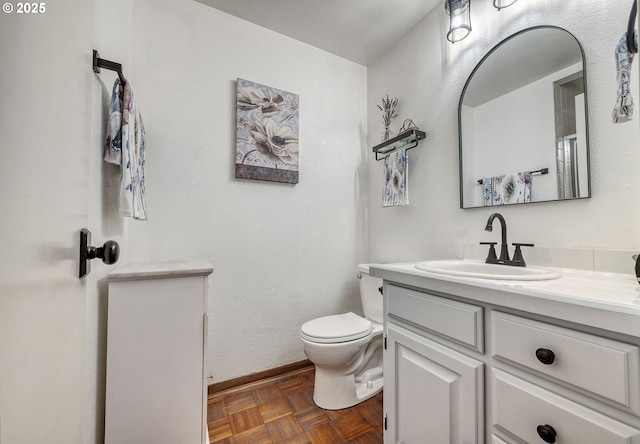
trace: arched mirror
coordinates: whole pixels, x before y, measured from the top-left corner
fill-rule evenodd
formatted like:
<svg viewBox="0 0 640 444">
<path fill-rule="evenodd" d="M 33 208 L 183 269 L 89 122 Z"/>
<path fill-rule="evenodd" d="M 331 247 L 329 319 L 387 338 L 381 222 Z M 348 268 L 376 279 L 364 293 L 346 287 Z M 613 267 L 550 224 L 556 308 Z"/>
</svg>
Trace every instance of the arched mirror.
<svg viewBox="0 0 640 444">
<path fill-rule="evenodd" d="M 561 28 L 550 26 L 540 26 L 521 31 L 505 39 L 490 51 L 478 64 L 465 84 L 459 103 L 460 201 L 461 208 L 469 208 L 510 204 L 563 200 L 590 197 L 587 96 L 584 51 L 574 36 Z"/>
</svg>

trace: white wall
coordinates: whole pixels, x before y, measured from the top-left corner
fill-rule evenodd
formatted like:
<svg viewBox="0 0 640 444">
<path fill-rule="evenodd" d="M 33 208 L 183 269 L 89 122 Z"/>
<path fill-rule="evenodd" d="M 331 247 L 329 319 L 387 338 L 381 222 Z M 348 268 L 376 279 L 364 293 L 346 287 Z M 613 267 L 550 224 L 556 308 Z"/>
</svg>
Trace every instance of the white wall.
<svg viewBox="0 0 640 444">
<path fill-rule="evenodd" d="M 639 122 L 616 125 L 611 123 L 611 114 L 616 96 L 616 72 L 613 55 L 618 40 L 625 30 L 630 6 L 621 8 L 616 0 L 583 2 L 521 1 L 497 13 L 490 2 L 474 2 L 472 12 L 473 31 L 466 40 L 452 45 L 445 40 L 446 17 L 438 7 L 426 17 L 381 59 L 368 67 L 369 146 L 376 144 L 381 125 L 376 103 L 386 94 L 400 99 L 398 123 L 409 117 L 428 133 L 425 141 L 409 152 L 411 205 L 400 208 L 380 208 L 380 196 L 382 169 L 381 162 L 371 162 L 369 168 L 368 230 L 369 260 L 383 262 L 462 257 L 462 243 L 496 240 L 499 234 L 485 232 L 483 228 L 489 215 L 497 209 L 459 209 L 457 111 L 460 94 L 468 76 L 482 56 L 505 37 L 527 27 L 544 24 L 560 26 L 574 34 L 584 47 L 586 58 L 591 159 L 592 198 L 576 201 L 507 206 L 498 210 L 506 217 L 510 242 L 531 242 L 543 246 L 577 246 L 601 248 L 640 248 L 640 231 L 637 226 L 640 214 L 636 181 L 640 174 Z M 632 85 L 637 85 L 638 70 L 634 65 Z M 631 91 L 637 97 L 640 91 Z"/>
<path fill-rule="evenodd" d="M 539 80 L 474 108 L 474 130 L 476 157 L 475 169 L 468 178 L 472 180 L 544 167 L 551 167 L 555 162 L 555 135 L 553 89 L 552 83 Z M 500 159 L 497 164 L 494 159 Z M 474 203 L 481 205 L 482 201 Z M 553 197 L 557 197 L 557 191 Z"/>
<path fill-rule="evenodd" d="M 366 130 L 366 68 L 193 2 L 134 0 L 94 0 L 93 45 L 103 58 L 121 63 L 141 106 L 147 132 L 147 190 L 149 222 L 122 219 L 117 213 L 118 169 L 101 161 L 108 106 L 115 73 L 105 70 L 92 77 L 91 149 L 89 154 L 89 223 L 95 244 L 112 238 L 121 244 L 120 263 L 111 268 L 95 262 L 87 279 L 86 380 L 84 442 L 102 442 L 104 430 L 104 387 L 106 352 L 107 273 L 122 263 L 205 258 L 216 267 L 210 281 L 209 383 L 216 382 L 305 359 L 297 334 L 301 324 L 312 317 L 350 310 L 360 312 L 355 265 L 366 260 L 364 203 Z M 233 177 L 235 153 L 235 78 L 242 77 L 301 94 L 301 153 L 300 184 L 292 185 L 237 180 Z"/>
<path fill-rule="evenodd" d="M 366 68 L 195 2 L 172 0 L 135 0 L 133 10 L 132 60 L 132 84 L 142 112 L 147 135 L 146 178 L 148 222 L 129 222 L 128 251 L 130 262 L 178 260 L 198 257 L 210 261 L 215 270 L 210 279 L 209 383 L 217 382 L 305 359 L 298 334 L 301 324 L 314 317 L 351 310 L 361 312 L 355 266 L 366 259 L 364 188 L 366 184 Z M 300 94 L 300 182 L 296 185 L 235 179 L 235 80 L 239 77 Z"/>
</svg>

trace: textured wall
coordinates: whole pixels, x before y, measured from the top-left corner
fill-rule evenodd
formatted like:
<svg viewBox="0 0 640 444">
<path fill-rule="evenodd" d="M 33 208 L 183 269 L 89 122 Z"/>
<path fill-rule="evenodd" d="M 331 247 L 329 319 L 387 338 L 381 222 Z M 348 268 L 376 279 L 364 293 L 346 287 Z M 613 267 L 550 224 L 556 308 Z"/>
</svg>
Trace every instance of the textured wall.
<svg viewBox="0 0 640 444">
<path fill-rule="evenodd" d="M 298 334 L 301 324 L 314 317 L 351 310 L 361 312 L 356 278 L 356 264 L 366 259 L 364 203 L 366 128 L 366 68 L 195 2 L 142 0 L 133 2 L 133 87 L 141 107 L 147 134 L 146 180 L 149 221 L 129 223 L 129 257 L 131 262 L 175 260 L 198 258 L 210 261 L 215 270 L 210 279 L 209 383 L 217 382 L 305 359 Z M 235 179 L 235 80 L 239 77 L 300 94 L 300 183 L 295 185 Z"/>
<path fill-rule="evenodd" d="M 462 243 L 498 239 L 499 234 L 483 231 L 490 209 L 459 210 L 457 112 L 458 100 L 467 77 L 483 55 L 504 38 L 519 30 L 536 25 L 554 25 L 562 27 L 574 34 L 584 47 L 587 62 L 592 198 L 579 201 L 510 206 L 499 209 L 508 222 L 510 242 L 530 242 L 546 246 L 573 246 L 607 248 L 640 248 L 638 190 L 637 179 L 640 175 L 639 117 L 632 123 L 613 125 L 610 118 L 617 90 L 614 48 L 626 27 L 630 6 L 613 0 L 602 1 L 564 2 L 543 0 L 535 2 L 521 1 L 497 13 L 489 1 L 473 1 L 472 18 L 473 31 L 465 41 L 451 45 L 445 38 L 445 13 L 438 7 L 415 27 L 386 55 L 368 68 L 368 110 L 369 146 L 377 143 L 382 122 L 376 105 L 386 93 L 401 100 L 397 126 L 406 118 L 411 118 L 428 133 L 426 140 L 410 152 L 410 207 L 381 209 L 382 162 L 370 162 L 368 169 L 368 229 L 369 261 L 386 262 L 462 256 Z M 638 67 L 634 66 L 632 86 L 638 85 Z M 631 90 L 637 99 L 640 90 Z"/>
</svg>

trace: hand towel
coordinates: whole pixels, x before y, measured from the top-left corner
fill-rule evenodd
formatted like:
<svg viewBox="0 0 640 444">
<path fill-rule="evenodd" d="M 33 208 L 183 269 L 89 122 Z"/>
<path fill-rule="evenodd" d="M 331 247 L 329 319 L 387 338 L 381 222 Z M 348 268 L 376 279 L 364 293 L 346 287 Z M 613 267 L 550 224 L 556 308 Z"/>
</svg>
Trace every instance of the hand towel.
<svg viewBox="0 0 640 444">
<path fill-rule="evenodd" d="M 616 48 L 615 56 L 616 64 L 618 88 L 616 104 L 612 114 L 612 119 L 614 123 L 620 123 L 630 121 L 633 115 L 633 99 L 630 93 L 630 75 L 634 54 L 630 52 L 627 47 L 627 34 L 625 33 L 620 39 Z"/>
<path fill-rule="evenodd" d="M 483 192 L 483 196 L 484 206 L 493 206 L 494 180 L 494 176 L 489 178 L 485 178 L 482 180 Z"/>
<path fill-rule="evenodd" d="M 145 176 L 144 172 L 145 156 L 145 132 L 143 122 L 129 82 L 122 84 L 117 77 L 113 86 L 107 125 L 107 136 L 104 151 L 104 160 L 109 163 L 120 165 L 119 204 L 119 211 L 122 216 L 143 220 L 147 219 L 145 196 Z"/>
<path fill-rule="evenodd" d="M 408 156 L 406 150 L 398 150 L 385 157 L 384 162 L 384 180 L 382 202 L 382 207 L 399 206 L 409 205 L 408 186 Z"/>
<path fill-rule="evenodd" d="M 501 205 L 519 203 L 525 203 L 530 202 L 531 196 L 531 173 L 527 171 L 498 176 L 494 178 L 493 193 L 493 205 Z"/>
<path fill-rule="evenodd" d="M 120 99 L 120 94 L 121 86 L 120 81 L 117 77 L 113 86 L 108 118 L 107 125 L 107 136 L 104 149 L 104 160 L 109 163 L 121 165 L 122 134 L 121 130 L 122 124 L 122 103 Z"/>
<path fill-rule="evenodd" d="M 482 181 L 483 188 L 484 206 L 493 206 L 518 203 L 526 203 L 531 201 L 531 172 L 525 171 L 487 178 Z"/>
<path fill-rule="evenodd" d="M 120 215 L 140 220 L 147 220 L 145 196 L 145 131 L 141 115 L 136 103 L 130 83 L 127 81 L 124 86 L 122 129 L 122 156 L 120 190 Z"/>
</svg>

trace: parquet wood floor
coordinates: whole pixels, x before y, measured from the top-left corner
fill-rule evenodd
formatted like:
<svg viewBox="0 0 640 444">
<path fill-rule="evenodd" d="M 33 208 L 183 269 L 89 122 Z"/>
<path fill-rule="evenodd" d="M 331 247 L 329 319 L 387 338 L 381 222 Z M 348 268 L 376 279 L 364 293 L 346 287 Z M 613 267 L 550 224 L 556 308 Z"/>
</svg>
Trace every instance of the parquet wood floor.
<svg viewBox="0 0 640 444">
<path fill-rule="evenodd" d="M 366 444 L 383 444 L 383 402 L 382 393 L 356 406 L 347 409 L 330 411 L 321 409 L 315 405 L 312 398 L 313 394 L 314 368 L 310 367 L 278 377 L 210 395 L 208 399 L 208 422 L 211 444 L 343 444 L 347 443 Z"/>
</svg>

